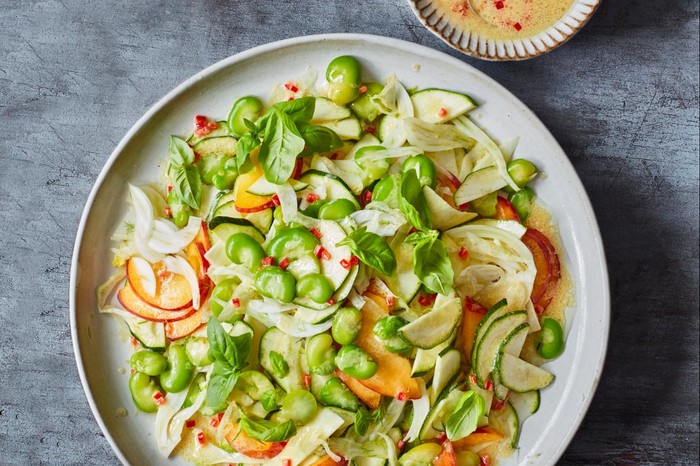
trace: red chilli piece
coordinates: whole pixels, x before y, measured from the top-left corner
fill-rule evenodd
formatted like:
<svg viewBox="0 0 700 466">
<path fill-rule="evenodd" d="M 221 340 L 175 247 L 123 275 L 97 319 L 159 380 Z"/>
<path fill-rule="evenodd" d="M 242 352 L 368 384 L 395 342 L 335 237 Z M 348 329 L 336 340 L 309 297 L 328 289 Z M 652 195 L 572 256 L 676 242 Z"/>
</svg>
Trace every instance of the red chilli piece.
<svg viewBox="0 0 700 466">
<path fill-rule="evenodd" d="M 443 442 L 447 439 L 447 436 L 445 432 L 441 432 L 436 438 L 437 441 L 442 443 Z"/>
<path fill-rule="evenodd" d="M 497 411 L 499 411 L 503 409 L 507 402 L 507 400 L 497 400 L 495 397 L 492 402 L 492 407 L 491 405 L 492 410 Z"/>
<path fill-rule="evenodd" d="M 487 455 L 483 455 L 481 456 L 480 457 L 480 466 L 491 466 L 491 461 L 489 456 Z"/>
<path fill-rule="evenodd" d="M 486 382 L 484 388 L 489 391 L 492 391 L 494 386 L 492 381 L 490 377 Z"/>
<path fill-rule="evenodd" d="M 279 262 L 278 266 L 283 270 L 287 270 L 286 269 L 289 265 L 289 259 L 286 257 L 285 257 Z"/>
<path fill-rule="evenodd" d="M 350 259 L 350 265 L 353 266 L 358 265 L 359 263 L 359 259 L 357 256 L 353 255 L 352 255 Z"/>
<path fill-rule="evenodd" d="M 334 298 L 330 298 L 327 302 L 328 305 L 334 305 L 336 301 Z"/>
<path fill-rule="evenodd" d="M 164 405 L 166 401 L 165 396 L 159 391 L 157 391 L 153 394 L 153 398 L 156 404 L 156 405 L 160 406 Z"/>
<path fill-rule="evenodd" d="M 468 202 L 463 204 L 462 204 L 458 206 L 458 209 L 461 211 L 466 211 L 468 210 L 470 206 Z"/>
<path fill-rule="evenodd" d="M 405 392 L 401 392 L 395 397 L 400 401 L 406 401 L 408 398 L 408 394 Z"/>
<path fill-rule="evenodd" d="M 233 298 L 232 301 L 231 300 L 233 306 L 237 308 L 240 307 L 240 299 L 236 298 Z"/>
<path fill-rule="evenodd" d="M 405 447 L 406 443 L 403 439 L 402 439 L 397 442 L 397 446 L 398 450 L 401 450 Z"/>
<path fill-rule="evenodd" d="M 477 384 L 477 381 L 474 373 L 470 373 L 469 376 L 470 384 L 473 385 Z"/>
<path fill-rule="evenodd" d="M 284 84 L 284 87 L 291 92 L 295 93 L 299 90 L 295 83 L 289 82 L 288 82 Z"/>
<path fill-rule="evenodd" d="M 219 123 L 215 121 L 212 121 L 207 124 L 207 128 L 210 130 L 214 130 L 219 128 Z"/>
<path fill-rule="evenodd" d="M 287 458 L 283 460 L 283 466 L 292 466 L 292 460 L 288 458 Z"/>
<path fill-rule="evenodd" d="M 196 128 L 199 129 L 205 128 L 207 125 L 207 117 L 203 115 L 196 115 L 194 119 L 194 123 Z"/>
<path fill-rule="evenodd" d="M 515 23 L 514 25 L 514 29 L 515 27 L 516 31 L 518 31 L 522 30 L 522 27 L 520 23 Z"/>
<path fill-rule="evenodd" d="M 211 418 L 211 419 L 209 423 L 211 427 L 216 428 L 218 427 L 223 417 L 223 413 L 219 413 L 219 414 Z"/>
<path fill-rule="evenodd" d="M 268 257 L 263 258 L 261 262 L 261 265 L 264 266 L 270 266 L 274 264 L 274 257 L 270 256 L 266 256 Z"/>
<path fill-rule="evenodd" d="M 322 238 L 322 234 L 317 228 L 313 227 L 309 230 L 312 235 L 318 239 Z"/>
<path fill-rule="evenodd" d="M 440 108 L 438 112 L 438 116 L 441 118 L 442 118 L 446 117 L 448 113 L 446 109 L 444 108 Z"/>
<path fill-rule="evenodd" d="M 374 135 L 376 132 L 376 127 L 370 125 L 366 127 L 365 130 L 366 133 Z"/>
<path fill-rule="evenodd" d="M 281 204 L 281 202 L 278 195 L 276 194 L 275 193 L 272 197 L 272 201 L 275 206 L 280 206 Z"/>
<path fill-rule="evenodd" d="M 320 196 L 318 194 L 314 193 L 308 193 L 306 196 L 306 202 L 310 204 L 319 200 L 320 198 Z"/>
<path fill-rule="evenodd" d="M 309 388 L 311 383 L 311 378 L 310 374 L 306 373 L 304 373 L 303 378 L 303 382 L 306 388 Z"/>
<path fill-rule="evenodd" d="M 204 445 L 206 442 L 206 438 L 203 432 L 199 432 L 196 437 L 197 438 L 197 442 L 201 445 Z"/>
<path fill-rule="evenodd" d="M 130 369 L 130 375 L 132 375 L 136 373 L 136 370 L 132 369 Z"/>
<path fill-rule="evenodd" d="M 366 93 L 368 89 L 367 86 L 363 85 L 359 87 L 359 93 L 362 94 Z"/>
<path fill-rule="evenodd" d="M 504 8 L 504 4 L 503 1 L 496 1 L 495 4 L 496 9 L 499 10 Z"/>
<path fill-rule="evenodd" d="M 164 216 L 165 214 L 166 218 L 170 218 L 172 216 L 172 212 L 170 208 L 171 207 L 165 207 L 164 212 Z"/>
<path fill-rule="evenodd" d="M 352 267 L 349 261 L 345 259 L 343 259 L 340 261 L 340 265 L 347 270 L 348 270 Z"/>
<path fill-rule="evenodd" d="M 139 345 L 139 341 L 134 337 L 131 337 L 130 340 L 131 345 L 135 347 Z"/>
<path fill-rule="evenodd" d="M 195 427 L 196 423 L 196 421 L 191 419 L 186 421 L 185 425 L 187 428 L 191 428 Z"/>
<path fill-rule="evenodd" d="M 372 191 L 368 190 L 367 190 L 362 194 L 361 199 L 361 201 L 363 205 L 363 207 L 370 203 L 372 200 L 373 195 Z"/>
<path fill-rule="evenodd" d="M 467 248 L 465 247 L 461 247 L 459 253 L 460 260 L 461 259 L 465 261 L 467 260 L 469 256 L 469 252 Z"/>
<path fill-rule="evenodd" d="M 166 190 L 167 188 L 167 192 L 168 194 L 173 190 L 173 186 L 172 184 L 168 184 Z"/>
<path fill-rule="evenodd" d="M 315 247 L 314 252 L 314 253 L 319 259 L 330 260 L 333 256 L 320 244 Z"/>
</svg>

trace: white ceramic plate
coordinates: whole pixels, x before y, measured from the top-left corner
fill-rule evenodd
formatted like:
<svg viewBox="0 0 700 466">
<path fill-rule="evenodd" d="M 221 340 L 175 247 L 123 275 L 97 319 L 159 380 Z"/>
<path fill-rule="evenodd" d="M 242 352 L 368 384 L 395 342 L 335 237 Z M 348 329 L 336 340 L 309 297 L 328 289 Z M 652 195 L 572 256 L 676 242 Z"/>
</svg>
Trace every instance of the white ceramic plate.
<svg viewBox="0 0 700 466">
<path fill-rule="evenodd" d="M 520 142 L 516 154 L 533 160 L 546 174 L 536 185 L 538 195 L 546 202 L 559 225 L 567 256 L 563 258 L 576 284 L 576 310 L 565 353 L 548 367 L 557 377 L 554 384 L 543 391 L 541 409 L 524 424 L 519 451 L 501 464 L 554 464 L 566 448 L 582 420 L 591 401 L 601 374 L 607 344 L 609 321 L 609 293 L 604 253 L 598 228 L 589 200 L 571 164 L 556 141 L 534 114 L 509 92 L 484 74 L 456 59 L 431 49 L 399 40 L 364 35 L 332 34 L 291 39 L 261 46 L 225 59 L 194 76 L 168 94 L 142 117 L 125 136 L 111 155 L 97 180 L 86 205 L 78 231 L 71 269 L 70 305 L 72 338 L 80 377 L 89 403 L 96 419 L 119 459 L 127 465 L 181 464 L 181 461 L 160 459 L 153 437 L 153 415 L 138 414 L 131 401 L 127 385 L 129 346 L 115 319 L 96 313 L 95 288 L 111 274 L 110 236 L 124 208 L 127 180 L 137 183 L 157 179 L 160 161 L 167 155 L 168 135 L 186 134 L 191 130 L 193 115 L 203 113 L 213 117 L 225 117 L 235 97 L 250 94 L 266 96 L 273 85 L 301 75 L 309 65 L 322 72 L 331 59 L 342 54 L 354 55 L 361 60 L 365 75 L 380 79 L 395 72 L 407 86 L 448 88 L 468 93 L 482 105 L 475 112 L 478 122 L 501 141 L 520 135 Z M 127 408 L 128 416 L 118 417 L 119 408 Z"/>
</svg>

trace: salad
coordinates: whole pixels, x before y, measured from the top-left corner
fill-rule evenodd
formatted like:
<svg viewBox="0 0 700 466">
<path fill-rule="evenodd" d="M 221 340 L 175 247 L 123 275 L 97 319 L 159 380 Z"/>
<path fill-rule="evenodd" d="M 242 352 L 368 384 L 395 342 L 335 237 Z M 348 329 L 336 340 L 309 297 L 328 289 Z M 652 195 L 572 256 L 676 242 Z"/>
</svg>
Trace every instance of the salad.
<svg viewBox="0 0 700 466">
<path fill-rule="evenodd" d="M 511 158 L 518 141 L 497 143 L 468 115 L 477 105 L 468 95 L 443 89 L 406 89 L 393 74 L 382 83 L 361 81 L 361 64 L 352 56 L 335 57 L 321 81 L 313 70 L 274 89 L 267 105 L 254 95 L 236 99 L 225 122 L 196 115 L 194 133 L 187 138 L 171 137 L 162 179 L 140 186 L 128 184 L 128 210 L 112 238 L 114 275 L 96 290 L 100 312 L 115 316 L 128 327 L 132 349 L 128 386 L 136 411 L 152 415 L 154 442 L 164 457 L 179 455 L 196 464 L 245 464 L 329 466 L 351 462 L 358 466 L 464 466 L 493 464 L 516 449 L 524 420 L 538 410 L 541 390 L 554 382 L 554 375 L 539 366 L 564 351 L 563 312 L 570 291 L 560 263 L 555 231 L 529 184 L 539 173 L 532 161 Z"/>
</svg>

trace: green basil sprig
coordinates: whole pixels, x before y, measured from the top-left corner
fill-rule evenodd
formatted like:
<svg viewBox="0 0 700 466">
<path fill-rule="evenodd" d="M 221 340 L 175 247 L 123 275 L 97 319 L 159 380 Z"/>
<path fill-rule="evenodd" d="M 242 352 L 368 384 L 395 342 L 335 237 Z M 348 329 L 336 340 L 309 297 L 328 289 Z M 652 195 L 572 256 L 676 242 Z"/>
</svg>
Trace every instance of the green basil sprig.
<svg viewBox="0 0 700 466">
<path fill-rule="evenodd" d="M 207 336 L 210 347 L 208 353 L 209 358 L 213 361 L 214 365 L 207 388 L 206 399 L 207 406 L 214 408 L 220 408 L 225 402 L 235 385 L 241 370 L 244 366 L 252 345 L 252 338 L 250 333 L 245 333 L 238 336 L 230 336 L 223 328 L 217 319 L 212 316 L 209 320 L 207 327 Z"/>
<path fill-rule="evenodd" d="M 456 441 L 469 435 L 477 429 L 479 420 L 484 416 L 485 408 L 485 404 L 483 398 L 473 390 L 469 390 L 463 394 L 454 412 L 449 416 L 445 422 L 446 432 L 447 436 L 450 441 Z"/>
<path fill-rule="evenodd" d="M 423 192 L 422 187 L 415 170 L 409 170 L 402 174 L 398 200 L 399 208 L 409 222 L 418 230 L 428 230 L 432 228 L 432 218 Z"/>
<path fill-rule="evenodd" d="M 417 232 L 407 237 L 405 242 L 414 245 L 413 258 L 413 263 L 414 273 L 429 289 L 446 296 L 453 287 L 454 277 L 454 272 L 446 249 L 443 243 L 439 238 L 439 233 L 435 230 L 431 230 L 424 232 Z"/>
<path fill-rule="evenodd" d="M 290 420 L 277 424 L 268 420 L 254 420 L 249 418 L 242 414 L 240 425 L 243 431 L 251 437 L 264 442 L 278 442 L 286 440 L 296 434 L 296 427 L 294 421 Z"/>
<path fill-rule="evenodd" d="M 362 262 L 388 276 L 393 275 L 397 265 L 394 253 L 387 243 L 384 238 L 372 232 L 368 232 L 366 226 L 354 231 L 336 245 L 339 246 L 348 246 L 354 255 L 358 257 Z"/>
<path fill-rule="evenodd" d="M 292 174 L 298 156 L 327 151 L 340 147 L 342 143 L 337 135 L 328 128 L 309 124 L 313 116 L 315 108 L 315 97 L 305 97 L 274 104 L 257 123 L 244 121 L 249 131 L 242 135 L 237 144 L 236 155 L 239 172 L 243 173 L 253 168 L 249 160 L 250 153 L 259 146 L 258 159 L 266 179 L 272 183 L 281 184 L 287 181 Z"/>
<path fill-rule="evenodd" d="M 177 197 L 183 203 L 195 210 L 199 209 L 201 202 L 201 181 L 199 173 L 197 169 L 191 165 L 195 159 L 195 155 L 193 150 L 185 140 L 171 135 L 169 143 L 170 173 L 173 180 L 173 188 Z"/>
<path fill-rule="evenodd" d="M 289 366 L 282 355 L 275 351 L 270 351 L 269 356 L 273 371 L 279 377 L 285 377 L 289 372 Z"/>
</svg>

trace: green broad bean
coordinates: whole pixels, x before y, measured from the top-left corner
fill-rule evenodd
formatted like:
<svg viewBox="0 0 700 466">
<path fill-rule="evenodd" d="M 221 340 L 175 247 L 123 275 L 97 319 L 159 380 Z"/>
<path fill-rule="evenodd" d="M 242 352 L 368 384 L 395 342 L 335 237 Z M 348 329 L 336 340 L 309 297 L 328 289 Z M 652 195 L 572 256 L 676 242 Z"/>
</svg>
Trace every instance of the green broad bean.
<svg viewBox="0 0 700 466">
<path fill-rule="evenodd" d="M 168 362 L 166 358 L 159 353 L 147 350 L 142 350 L 133 354 L 130 359 L 130 365 L 133 370 L 143 373 L 149 376 L 157 376 L 167 370 Z"/>
<path fill-rule="evenodd" d="M 332 285 L 325 275 L 318 273 L 310 273 L 305 275 L 296 282 L 296 294 L 300 297 L 307 297 L 319 304 L 326 303 L 333 295 L 334 290 Z"/>
<path fill-rule="evenodd" d="M 187 355 L 186 349 L 184 345 L 172 345 L 168 350 L 167 355 L 169 368 L 166 371 L 160 374 L 160 384 L 167 392 L 176 393 L 185 389 L 190 383 L 194 375 L 194 368 Z"/>
<path fill-rule="evenodd" d="M 245 119 L 253 122 L 257 121 L 260 117 L 264 109 L 264 106 L 260 99 L 254 96 L 245 96 L 237 100 L 233 105 L 230 111 L 227 119 L 227 123 L 229 130 L 235 137 L 239 138 L 249 130 L 245 123 Z"/>
<path fill-rule="evenodd" d="M 330 375 L 335 369 L 335 363 L 336 351 L 333 346 L 333 338 L 325 332 L 314 336 L 307 340 L 305 351 L 310 372 L 314 374 L 323 375 Z"/>
<path fill-rule="evenodd" d="M 174 223 L 181 228 L 188 224 L 189 218 L 192 213 L 192 209 L 184 203 L 177 193 L 175 189 L 170 191 L 167 197 L 168 208 L 170 209 L 170 214 Z"/>
<path fill-rule="evenodd" d="M 308 205 L 306 209 L 303 210 L 303 213 L 308 216 L 314 218 L 318 218 L 319 212 L 322 206 L 329 202 L 325 200 L 318 200 Z"/>
<path fill-rule="evenodd" d="M 541 329 L 539 333 L 539 339 L 537 348 L 540 355 L 545 359 L 554 359 L 561 355 L 564 349 L 564 335 L 563 328 L 556 319 L 549 317 L 544 317 L 541 323 Z"/>
<path fill-rule="evenodd" d="M 414 169 L 422 186 L 428 186 L 434 189 L 436 187 L 437 179 L 437 170 L 433 161 L 428 157 L 422 154 L 418 154 L 407 158 L 402 164 L 401 171 L 404 173 Z"/>
<path fill-rule="evenodd" d="M 361 76 L 361 67 L 357 59 L 351 56 L 339 56 L 332 60 L 329 64 L 326 71 L 326 78 L 329 84 L 328 95 L 329 99 L 339 105 L 345 105 L 356 99 L 359 95 L 359 87 Z"/>
<path fill-rule="evenodd" d="M 183 409 L 192 406 L 197 397 L 199 396 L 202 391 L 202 388 L 206 378 L 205 374 L 199 372 L 195 377 L 193 381 L 190 385 L 189 389 L 182 407 Z"/>
<path fill-rule="evenodd" d="M 209 345 L 208 339 L 205 337 L 190 337 L 185 346 L 186 351 L 188 358 L 193 365 L 197 367 L 203 367 L 212 364 L 212 362 L 208 355 Z"/>
<path fill-rule="evenodd" d="M 378 145 L 373 145 L 371 146 L 365 146 L 361 148 L 356 152 L 354 157 L 355 161 L 360 167 L 364 169 L 367 176 L 372 181 L 382 178 L 387 172 L 391 164 L 390 159 L 381 159 L 369 160 L 364 158 L 375 152 L 385 150 L 385 147 Z"/>
<path fill-rule="evenodd" d="M 289 419 L 299 424 L 304 424 L 313 419 L 317 411 L 317 403 L 315 397 L 308 391 L 301 389 L 297 389 L 289 392 L 283 399 L 280 414 L 283 418 Z"/>
<path fill-rule="evenodd" d="M 239 174 L 235 158 L 230 158 L 224 162 L 212 178 L 212 184 L 219 190 L 227 190 L 232 189 Z"/>
<path fill-rule="evenodd" d="M 497 192 L 492 192 L 470 202 L 470 207 L 478 214 L 483 217 L 493 217 L 496 215 L 497 199 Z"/>
<path fill-rule="evenodd" d="M 478 466 L 482 464 L 479 455 L 471 451 L 467 450 L 463 450 L 456 453 L 456 460 L 457 466 Z"/>
<path fill-rule="evenodd" d="M 399 466 L 432 466 L 435 459 L 441 453 L 442 448 L 439 444 L 433 443 L 423 443 L 412 448 L 405 453 L 400 457 L 398 462 Z"/>
<path fill-rule="evenodd" d="M 362 321 L 362 315 L 361 311 L 353 307 L 346 307 L 338 310 L 333 320 L 332 327 L 332 336 L 335 341 L 342 345 L 349 345 L 353 343 L 358 336 L 361 329 Z"/>
<path fill-rule="evenodd" d="M 518 214 L 519 218 L 524 222 L 529 218 L 532 209 L 532 205 L 535 195 L 534 191 L 529 187 L 525 186 L 520 191 L 509 194 L 509 200 Z"/>
<path fill-rule="evenodd" d="M 369 82 L 364 84 L 367 89 L 367 91 L 350 104 L 351 109 L 358 117 L 367 122 L 370 122 L 376 119 L 381 113 L 381 109 L 371 98 L 371 97 L 380 93 L 384 87 L 382 84 L 375 82 Z"/>
<path fill-rule="evenodd" d="M 400 175 L 390 175 L 378 181 L 373 190 L 372 201 L 385 202 L 392 208 L 398 208 L 398 200 L 400 181 Z"/>
<path fill-rule="evenodd" d="M 254 400 L 258 401 L 262 400 L 264 395 L 269 392 L 274 391 L 274 386 L 264 374 L 256 370 L 247 370 L 240 374 L 235 387 L 248 395 Z"/>
<path fill-rule="evenodd" d="M 239 284 L 239 280 L 234 278 L 230 279 L 224 280 L 215 286 L 212 292 L 212 298 L 217 298 L 210 300 L 210 309 L 217 318 L 223 310 L 223 305 L 216 300 L 227 302 L 232 299 L 234 288 Z"/>
<path fill-rule="evenodd" d="M 159 387 L 151 377 L 146 374 L 139 372 L 135 372 L 130 376 L 129 383 L 129 388 L 132 399 L 136 407 L 141 411 L 148 413 L 152 413 L 157 411 L 158 407 L 154 398 L 155 394 L 160 391 Z"/>
<path fill-rule="evenodd" d="M 291 260 L 309 252 L 313 252 L 314 248 L 319 244 L 319 240 L 304 227 L 293 227 L 282 230 L 273 238 L 268 247 L 269 255 L 279 260 L 286 257 Z"/>
<path fill-rule="evenodd" d="M 326 382 L 321 389 L 319 396 L 321 403 L 327 406 L 332 406 L 351 411 L 356 411 L 360 408 L 360 403 L 356 395 L 345 386 L 337 377 L 333 377 Z"/>
<path fill-rule="evenodd" d="M 258 291 L 261 295 L 278 300 L 283 303 L 289 303 L 295 298 L 296 285 L 296 281 L 292 275 L 278 267 L 274 266 L 267 266 L 258 271 L 255 277 L 255 284 Z"/>
<path fill-rule="evenodd" d="M 374 334 L 382 343 L 387 350 L 393 353 L 402 353 L 410 350 L 414 347 L 399 334 L 399 329 L 409 323 L 406 320 L 398 316 L 386 316 L 377 321 L 373 329 Z"/>
<path fill-rule="evenodd" d="M 318 215 L 318 219 L 340 220 L 348 216 L 352 213 L 356 211 L 356 207 L 354 203 L 348 199 L 338 199 L 326 203 L 319 208 Z"/>
<path fill-rule="evenodd" d="M 353 377 L 361 380 L 370 378 L 376 373 L 378 366 L 376 362 L 360 347 L 353 345 L 346 345 L 339 350 L 336 356 L 335 361 L 338 368 L 342 371 Z"/>
<path fill-rule="evenodd" d="M 256 240 L 246 233 L 234 233 L 226 240 L 226 254 L 231 261 L 237 264 L 242 264 L 252 271 L 256 271 L 260 267 L 262 259 L 266 256 L 263 248 Z"/>
<path fill-rule="evenodd" d="M 517 185 L 522 188 L 537 175 L 537 167 L 531 162 L 525 159 L 516 159 L 510 161 L 507 165 L 507 171 L 515 183 Z"/>
</svg>

